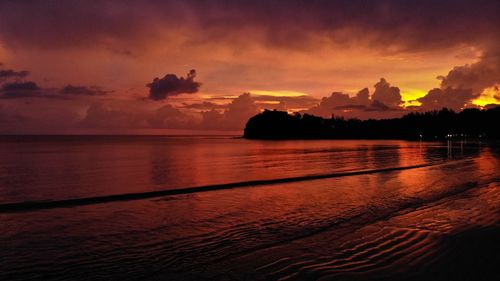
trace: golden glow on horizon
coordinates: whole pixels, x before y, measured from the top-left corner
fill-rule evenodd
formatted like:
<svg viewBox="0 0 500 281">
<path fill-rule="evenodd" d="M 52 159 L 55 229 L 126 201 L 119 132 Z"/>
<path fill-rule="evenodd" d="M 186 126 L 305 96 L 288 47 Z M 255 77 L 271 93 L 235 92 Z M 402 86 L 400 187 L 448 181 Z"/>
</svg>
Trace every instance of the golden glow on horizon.
<svg viewBox="0 0 500 281">
<path fill-rule="evenodd" d="M 203 95 L 198 95 L 202 98 L 208 100 L 230 100 L 235 99 L 239 96 L 237 95 L 211 95 L 201 94 Z"/>
<path fill-rule="evenodd" d="M 426 95 L 427 93 L 427 91 L 425 90 L 408 88 L 406 89 L 402 89 L 401 92 L 402 99 L 405 103 L 412 103 L 412 105 L 414 105 L 413 103 L 416 103 L 421 104 L 415 100 Z"/>
<path fill-rule="evenodd" d="M 297 97 L 304 96 L 308 95 L 306 93 L 294 91 L 282 90 L 269 91 L 267 90 L 251 90 L 250 93 L 254 95 L 264 95 L 278 97 Z"/>
<path fill-rule="evenodd" d="M 414 100 L 408 100 L 404 101 L 403 107 L 416 106 L 421 106 L 422 103 L 418 101 Z"/>
<path fill-rule="evenodd" d="M 265 104 L 274 105 L 280 104 L 280 101 L 260 101 L 257 103 L 261 104 Z"/>
<path fill-rule="evenodd" d="M 484 90 L 480 96 L 472 101 L 473 104 L 481 107 L 490 104 L 500 104 L 500 100 L 499 100 L 494 96 L 500 97 L 500 89 L 499 89 L 497 84 L 497 86 L 491 87 Z"/>
</svg>

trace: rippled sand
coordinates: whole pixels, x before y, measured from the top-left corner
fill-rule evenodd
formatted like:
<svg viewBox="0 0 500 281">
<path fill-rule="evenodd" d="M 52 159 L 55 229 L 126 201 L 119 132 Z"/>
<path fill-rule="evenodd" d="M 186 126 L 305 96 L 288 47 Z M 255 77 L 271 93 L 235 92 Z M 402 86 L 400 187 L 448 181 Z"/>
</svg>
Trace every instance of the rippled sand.
<svg viewBox="0 0 500 281">
<path fill-rule="evenodd" d="M 221 263 L 218 268 L 232 268 L 216 278 L 242 279 L 242 277 L 258 280 L 498 280 L 500 273 L 498 266 L 500 261 L 500 187 L 497 182 L 461 193 L 415 209 L 411 208 L 389 217 L 361 227 L 353 229 L 352 222 L 348 222 L 331 231 L 325 231 L 310 237 L 295 240 L 283 245 L 259 251 Z"/>
</svg>

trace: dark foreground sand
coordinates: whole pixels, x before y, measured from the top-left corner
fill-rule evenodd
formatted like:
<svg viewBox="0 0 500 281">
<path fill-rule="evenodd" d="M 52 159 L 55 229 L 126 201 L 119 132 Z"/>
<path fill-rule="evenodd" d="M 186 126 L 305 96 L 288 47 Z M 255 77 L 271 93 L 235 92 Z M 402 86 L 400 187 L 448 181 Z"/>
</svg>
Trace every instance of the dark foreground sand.
<svg viewBox="0 0 500 281">
<path fill-rule="evenodd" d="M 190 273 L 176 273 L 168 274 L 168 279 L 187 280 L 423 280 L 500 280 L 500 193 L 498 181 L 488 186 L 477 188 L 422 206 L 405 210 L 397 214 L 360 226 L 360 221 L 350 221 L 340 224 L 333 230 L 326 230 L 317 234 L 272 247 L 225 259 L 202 268 L 193 269 Z M 165 280 L 165 275 L 157 280 Z"/>
<path fill-rule="evenodd" d="M 468 230 L 454 236 L 450 236 L 445 255 L 438 257 L 438 259 L 421 268 L 421 271 L 409 276 L 408 280 L 500 280 L 500 228 L 496 227 Z M 407 279 L 402 277 L 407 277 L 406 276 L 396 276 L 392 279 L 397 280 Z"/>
</svg>

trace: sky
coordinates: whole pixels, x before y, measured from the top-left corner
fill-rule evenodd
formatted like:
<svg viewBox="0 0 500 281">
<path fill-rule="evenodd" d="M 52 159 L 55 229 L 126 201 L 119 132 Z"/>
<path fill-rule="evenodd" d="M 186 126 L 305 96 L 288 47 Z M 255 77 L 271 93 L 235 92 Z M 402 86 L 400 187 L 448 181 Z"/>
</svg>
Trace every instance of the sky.
<svg viewBox="0 0 500 281">
<path fill-rule="evenodd" d="M 248 118 L 265 109 L 273 109 L 312 114 L 327 117 L 334 115 L 349 118 L 394 118 L 410 112 L 432 110 L 446 107 L 457 111 L 466 108 L 486 108 L 500 103 L 500 1 L 450 1 L 337 1 L 333 0 L 289 1 L 188 0 L 180 1 L 9 1 L 0 1 L 0 134 L 52 134 L 139 133 L 168 134 L 241 132 Z"/>
</svg>

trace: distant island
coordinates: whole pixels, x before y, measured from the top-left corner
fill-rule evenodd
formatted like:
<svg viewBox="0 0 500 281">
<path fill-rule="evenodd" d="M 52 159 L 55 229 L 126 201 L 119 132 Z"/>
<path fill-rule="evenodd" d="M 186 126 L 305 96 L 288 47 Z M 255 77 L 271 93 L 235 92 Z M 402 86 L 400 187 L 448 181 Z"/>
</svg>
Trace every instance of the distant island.
<svg viewBox="0 0 500 281">
<path fill-rule="evenodd" d="M 466 109 L 458 113 L 445 108 L 438 111 L 432 111 L 420 113 L 416 112 L 407 114 L 400 118 L 373 120 L 345 119 L 341 117 L 334 117 L 327 119 L 308 114 L 295 113 L 291 114 L 281 111 L 275 111 L 266 110 L 250 118 L 245 127 L 243 137 L 249 139 L 266 139 L 270 140 L 287 139 L 400 139 L 419 140 L 474 139 L 500 139 L 500 106 L 484 110 L 476 109 Z"/>
</svg>

